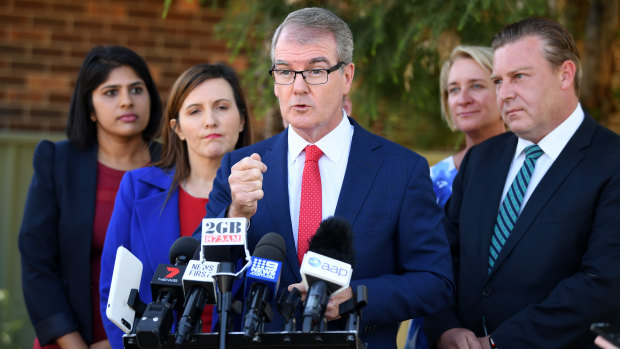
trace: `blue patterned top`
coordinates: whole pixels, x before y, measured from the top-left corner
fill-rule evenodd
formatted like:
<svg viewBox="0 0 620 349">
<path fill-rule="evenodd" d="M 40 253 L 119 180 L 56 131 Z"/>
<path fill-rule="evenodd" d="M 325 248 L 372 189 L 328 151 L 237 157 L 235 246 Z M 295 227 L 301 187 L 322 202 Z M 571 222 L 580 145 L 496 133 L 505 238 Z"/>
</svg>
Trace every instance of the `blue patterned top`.
<svg viewBox="0 0 620 349">
<path fill-rule="evenodd" d="M 430 168 L 430 176 L 433 183 L 433 187 L 437 200 L 438 205 L 443 208 L 448 199 L 451 195 L 452 191 L 452 185 L 457 172 L 453 159 L 453 155 L 442 160 Z"/>
</svg>

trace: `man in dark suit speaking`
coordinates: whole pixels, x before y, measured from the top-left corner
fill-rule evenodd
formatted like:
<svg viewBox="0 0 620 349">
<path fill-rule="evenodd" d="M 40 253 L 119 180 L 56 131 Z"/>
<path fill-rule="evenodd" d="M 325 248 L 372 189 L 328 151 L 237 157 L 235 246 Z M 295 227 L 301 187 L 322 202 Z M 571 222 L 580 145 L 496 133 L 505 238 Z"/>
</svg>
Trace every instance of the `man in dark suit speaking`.
<svg viewBox="0 0 620 349">
<path fill-rule="evenodd" d="M 446 208 L 448 238 L 451 244 L 457 289 L 456 306 L 426 318 L 426 331 L 431 340 L 437 339 L 438 348 L 581 348 L 593 346 L 594 337 L 588 326 L 595 321 L 617 321 L 620 317 L 620 136 L 601 126 L 582 110 L 578 98 L 581 69 L 577 49 L 571 36 L 561 25 L 549 19 L 528 19 L 507 26 L 493 39 L 494 57 L 492 80 L 496 83 L 498 105 L 503 118 L 512 132 L 491 139 L 471 149 L 465 158 L 454 183 L 452 196 Z"/>
<path fill-rule="evenodd" d="M 435 312 L 447 306 L 452 297 L 453 287 L 448 243 L 442 225 L 442 214 L 435 201 L 426 160 L 412 151 L 366 131 L 343 111 L 342 98 L 349 93 L 354 74 L 352 33 L 346 24 L 332 12 L 319 8 L 306 8 L 290 13 L 274 34 L 271 51 L 274 88 L 284 120 L 289 126 L 285 131 L 269 139 L 226 155 L 216 177 L 207 208 L 208 217 L 247 217 L 251 222 L 248 232 L 248 245 L 252 250 L 262 236 L 270 232 L 281 234 L 286 242 L 286 257 L 281 275 L 280 288 L 300 282 L 300 261 L 321 220 L 330 216 L 344 217 L 352 224 L 355 255 L 351 286 L 366 285 L 368 289 L 368 305 L 364 310 L 360 336 L 369 348 L 396 348 L 396 338 L 399 322 L 423 314 Z M 338 318 L 338 305 L 352 295 L 350 287 L 330 299 L 326 315 L 329 320 Z M 283 317 L 275 313 L 275 319 L 266 326 L 268 330 L 283 331 Z"/>
</svg>

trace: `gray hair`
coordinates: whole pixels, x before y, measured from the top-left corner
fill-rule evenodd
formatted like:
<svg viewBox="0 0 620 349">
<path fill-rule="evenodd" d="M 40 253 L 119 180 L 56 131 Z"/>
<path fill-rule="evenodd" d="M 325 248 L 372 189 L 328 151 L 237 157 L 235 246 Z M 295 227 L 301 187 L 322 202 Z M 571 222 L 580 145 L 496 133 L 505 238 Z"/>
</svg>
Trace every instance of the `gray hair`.
<svg viewBox="0 0 620 349">
<path fill-rule="evenodd" d="M 284 29 L 290 29 L 289 34 L 295 40 L 301 43 L 312 42 L 318 35 L 333 34 L 336 40 L 338 61 L 346 63 L 352 63 L 354 45 L 352 33 L 350 29 L 346 23 L 332 12 L 323 8 L 310 7 L 312 8 L 304 8 L 290 13 L 276 30 L 272 38 L 271 45 L 271 56 L 272 64 L 275 64 L 275 47 L 280 36 Z"/>
<path fill-rule="evenodd" d="M 505 27 L 493 37 L 492 48 L 496 50 L 504 45 L 512 43 L 529 36 L 537 37 L 544 43 L 543 53 L 546 60 L 556 69 L 562 65 L 567 60 L 572 61 L 576 67 L 574 82 L 575 91 L 578 96 L 582 74 L 582 70 L 578 50 L 573 38 L 569 32 L 560 24 L 550 19 L 542 18 L 529 18 L 510 24 Z"/>
</svg>

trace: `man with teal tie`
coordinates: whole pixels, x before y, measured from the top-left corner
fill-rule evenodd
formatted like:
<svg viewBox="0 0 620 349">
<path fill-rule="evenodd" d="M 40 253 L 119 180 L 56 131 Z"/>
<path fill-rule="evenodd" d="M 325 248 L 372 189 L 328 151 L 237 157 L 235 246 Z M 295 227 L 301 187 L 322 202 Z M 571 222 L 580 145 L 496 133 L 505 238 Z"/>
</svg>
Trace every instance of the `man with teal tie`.
<svg viewBox="0 0 620 349">
<path fill-rule="evenodd" d="M 594 335 L 588 329 L 593 321 L 620 323 L 620 136 L 598 124 L 582 109 L 578 99 L 581 69 L 575 42 L 565 28 L 550 19 L 531 18 L 507 26 L 493 39 L 494 59 L 492 79 L 496 84 L 498 104 L 502 117 L 512 132 L 495 137 L 471 149 L 464 159 L 453 186 L 453 194 L 446 207 L 446 229 L 452 249 L 457 295 L 454 306 L 425 319 L 425 329 L 431 343 L 436 343 L 438 348 L 576 348 L 593 347 Z"/>
</svg>

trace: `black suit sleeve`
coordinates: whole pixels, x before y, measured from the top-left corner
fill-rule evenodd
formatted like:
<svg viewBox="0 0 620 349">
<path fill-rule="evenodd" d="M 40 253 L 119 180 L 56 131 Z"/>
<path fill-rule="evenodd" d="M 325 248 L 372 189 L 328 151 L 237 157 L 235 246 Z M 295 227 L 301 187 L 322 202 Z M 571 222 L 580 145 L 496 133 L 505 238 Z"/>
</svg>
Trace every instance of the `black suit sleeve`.
<svg viewBox="0 0 620 349">
<path fill-rule="evenodd" d="M 51 343 L 58 337 L 78 329 L 78 322 L 66 297 L 64 283 L 69 282 L 62 279 L 59 263 L 58 226 L 59 208 L 56 197 L 54 166 L 55 152 L 54 144 L 48 141 L 41 141 L 36 148 L 33 161 L 34 172 L 28 193 L 21 227 L 19 235 L 19 244 L 22 260 L 22 283 L 25 302 L 39 341 L 43 345 Z"/>
<path fill-rule="evenodd" d="M 459 277 L 458 273 L 459 257 L 459 221 L 460 207 L 463 193 L 462 192 L 465 170 L 469 163 L 469 151 L 462 161 L 461 166 L 454 180 L 452 187 L 452 193 L 445 206 L 444 227 L 450 247 L 454 276 L 455 285 L 457 290 Z M 450 329 L 462 327 L 456 313 L 456 296 L 449 307 L 437 313 L 425 317 L 424 326 L 424 330 L 430 344 L 435 343 L 444 332 Z"/>
</svg>

